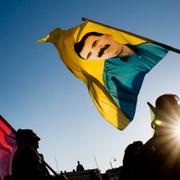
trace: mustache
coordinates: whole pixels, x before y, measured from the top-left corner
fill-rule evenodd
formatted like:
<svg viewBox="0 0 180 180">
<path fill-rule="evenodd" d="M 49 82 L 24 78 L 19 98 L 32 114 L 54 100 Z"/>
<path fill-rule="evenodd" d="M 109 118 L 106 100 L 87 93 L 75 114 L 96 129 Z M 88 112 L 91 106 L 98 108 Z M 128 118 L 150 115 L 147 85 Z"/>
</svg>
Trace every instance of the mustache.
<svg viewBox="0 0 180 180">
<path fill-rule="evenodd" d="M 103 48 L 102 47 L 98 53 L 98 57 L 101 57 L 104 53 L 104 51 L 110 47 L 110 44 L 106 44 Z"/>
</svg>

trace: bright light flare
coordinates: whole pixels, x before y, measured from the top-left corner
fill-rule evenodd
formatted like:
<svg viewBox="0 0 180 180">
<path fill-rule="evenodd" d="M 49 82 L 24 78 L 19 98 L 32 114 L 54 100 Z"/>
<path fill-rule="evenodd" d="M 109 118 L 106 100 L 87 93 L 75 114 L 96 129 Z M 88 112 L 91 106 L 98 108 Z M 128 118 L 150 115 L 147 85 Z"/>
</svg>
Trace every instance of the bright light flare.
<svg viewBox="0 0 180 180">
<path fill-rule="evenodd" d="M 180 115 L 176 114 L 173 115 L 175 115 L 173 120 L 166 124 L 163 121 L 162 124 L 159 126 L 164 126 L 164 128 L 163 128 L 165 132 L 162 134 L 164 134 L 162 138 L 161 139 L 161 144 L 164 144 L 164 149 L 166 156 L 168 164 L 173 166 L 177 159 L 180 155 Z"/>
<path fill-rule="evenodd" d="M 177 142 L 178 140 L 180 144 L 180 120 L 178 120 L 176 124 L 175 122 L 173 126 L 175 127 L 173 127 L 174 133 L 173 131 L 174 135 L 175 136 L 176 136 Z"/>
</svg>

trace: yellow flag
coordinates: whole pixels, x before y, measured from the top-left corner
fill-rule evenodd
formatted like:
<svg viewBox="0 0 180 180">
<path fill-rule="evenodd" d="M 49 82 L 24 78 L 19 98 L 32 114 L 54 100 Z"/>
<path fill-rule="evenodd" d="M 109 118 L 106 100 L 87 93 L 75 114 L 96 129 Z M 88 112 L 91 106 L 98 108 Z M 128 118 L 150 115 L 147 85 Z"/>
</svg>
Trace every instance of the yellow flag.
<svg viewBox="0 0 180 180">
<path fill-rule="evenodd" d="M 75 27 L 66 30 L 58 29 L 60 28 L 55 29 L 38 42 L 50 42 L 55 45 L 59 53 L 61 59 L 67 67 L 76 77 L 84 82 L 95 105 L 102 116 L 115 127 L 121 130 L 125 128 L 133 119 L 135 112 L 138 94 L 145 75 L 165 56 L 168 51 L 168 49 L 160 45 L 158 45 L 146 39 L 130 33 L 98 23 L 87 20 L 85 22 Z M 75 51 L 74 45 L 82 40 L 85 35 L 92 32 L 97 32 L 104 35 L 109 34 L 118 45 L 122 45 L 132 52 L 122 57 L 117 56 L 106 59 L 93 60 L 81 58 Z M 110 50 L 110 45 L 108 45 L 102 50 L 101 55 L 106 52 L 109 47 Z"/>
</svg>

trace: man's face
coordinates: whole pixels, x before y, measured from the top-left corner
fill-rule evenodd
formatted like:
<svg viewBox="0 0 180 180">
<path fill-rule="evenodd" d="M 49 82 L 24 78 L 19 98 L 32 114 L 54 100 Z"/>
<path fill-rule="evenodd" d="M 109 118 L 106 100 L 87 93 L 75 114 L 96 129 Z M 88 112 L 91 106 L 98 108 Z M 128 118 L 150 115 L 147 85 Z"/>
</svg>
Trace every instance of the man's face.
<svg viewBox="0 0 180 180">
<path fill-rule="evenodd" d="M 120 54 L 123 50 L 123 45 L 114 40 L 110 34 L 105 34 L 101 36 L 98 36 L 92 35 L 88 37 L 85 41 L 84 45 L 80 53 L 81 57 L 85 59 L 92 60 L 97 60 L 108 59 L 116 56 Z"/>
<path fill-rule="evenodd" d="M 31 145 L 36 149 L 40 148 L 39 147 L 39 144 L 40 138 L 37 136 L 38 135 L 33 132 L 31 136 Z"/>
</svg>

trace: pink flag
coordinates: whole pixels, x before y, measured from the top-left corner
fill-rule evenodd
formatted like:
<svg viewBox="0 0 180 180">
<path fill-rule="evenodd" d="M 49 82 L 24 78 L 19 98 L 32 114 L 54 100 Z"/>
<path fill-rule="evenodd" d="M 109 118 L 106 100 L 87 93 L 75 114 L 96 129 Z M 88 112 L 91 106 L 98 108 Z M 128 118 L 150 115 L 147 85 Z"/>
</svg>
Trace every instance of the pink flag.
<svg viewBox="0 0 180 180">
<path fill-rule="evenodd" d="M 0 179 L 4 180 L 5 177 L 12 174 L 11 172 L 11 168 L 12 160 L 14 153 L 16 149 L 16 145 L 15 134 L 16 132 L 6 120 L 0 115 Z"/>
</svg>

